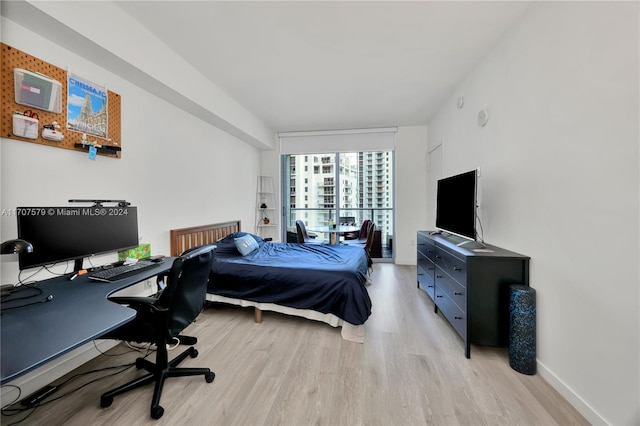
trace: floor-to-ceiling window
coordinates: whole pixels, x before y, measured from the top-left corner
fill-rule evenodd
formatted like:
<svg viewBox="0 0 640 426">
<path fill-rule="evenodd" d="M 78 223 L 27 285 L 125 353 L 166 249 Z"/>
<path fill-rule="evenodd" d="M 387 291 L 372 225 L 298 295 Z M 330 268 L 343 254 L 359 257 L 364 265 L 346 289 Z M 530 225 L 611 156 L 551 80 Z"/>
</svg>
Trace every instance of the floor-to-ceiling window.
<svg viewBox="0 0 640 426">
<path fill-rule="evenodd" d="M 393 260 L 394 206 L 394 158 L 396 127 L 383 128 L 290 132 L 278 133 L 282 163 L 282 228 L 284 241 L 296 241 L 295 220 L 302 219 L 308 227 L 326 226 L 331 222 L 335 224 L 346 223 L 358 226 L 368 219 L 374 222 L 376 226 L 372 258 Z M 318 233 L 317 238 L 329 240 L 329 235 Z"/>
<path fill-rule="evenodd" d="M 379 151 L 290 154 L 283 155 L 283 177 L 284 222 L 287 241 L 295 241 L 295 221 L 301 218 L 309 228 L 330 223 L 328 222 L 361 225 L 367 218 L 376 224 L 376 232 L 372 257 L 379 259 L 391 259 L 393 247 L 394 212 L 393 179 L 393 150 Z M 328 235 L 320 233 L 316 238 L 329 239 Z"/>
</svg>

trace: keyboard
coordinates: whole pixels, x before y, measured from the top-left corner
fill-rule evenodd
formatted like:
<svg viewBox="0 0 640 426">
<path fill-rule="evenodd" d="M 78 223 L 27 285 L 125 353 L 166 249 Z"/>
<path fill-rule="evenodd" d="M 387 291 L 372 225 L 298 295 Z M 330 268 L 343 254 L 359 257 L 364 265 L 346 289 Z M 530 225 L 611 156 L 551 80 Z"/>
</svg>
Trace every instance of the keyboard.
<svg viewBox="0 0 640 426">
<path fill-rule="evenodd" d="M 112 282 L 138 274 L 142 271 L 157 266 L 157 263 L 142 260 L 133 264 L 117 266 L 112 268 L 106 269 L 91 273 L 89 277 L 91 279 L 104 282 Z"/>
</svg>

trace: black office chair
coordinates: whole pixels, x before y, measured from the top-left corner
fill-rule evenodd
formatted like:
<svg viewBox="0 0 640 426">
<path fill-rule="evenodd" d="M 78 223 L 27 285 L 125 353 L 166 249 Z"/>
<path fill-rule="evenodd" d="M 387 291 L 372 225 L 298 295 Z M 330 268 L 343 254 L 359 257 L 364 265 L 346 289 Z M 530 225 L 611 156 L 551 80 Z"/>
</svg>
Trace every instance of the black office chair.
<svg viewBox="0 0 640 426">
<path fill-rule="evenodd" d="M 311 244 L 324 244 L 324 241 L 316 239 L 315 236 L 311 236 L 307 233 L 305 223 L 301 220 L 296 220 L 297 240 L 298 243 Z"/>
<path fill-rule="evenodd" d="M 168 360 L 167 345 L 175 342 L 181 331 L 194 321 L 204 307 L 206 300 L 206 289 L 213 259 L 213 247 L 209 245 L 191 249 L 175 259 L 168 275 L 167 286 L 155 297 L 114 297 L 109 299 L 118 303 L 127 304 L 137 311 L 136 319 L 109 333 L 105 337 L 119 340 L 154 343 L 156 347 L 156 364 L 143 358 L 136 358 L 136 368 L 145 368 L 149 373 L 103 394 L 100 400 L 101 407 L 107 407 L 112 404 L 113 398 L 128 391 L 150 383 L 155 382 L 150 411 L 151 417 L 155 419 L 162 417 L 164 410 L 159 404 L 163 386 L 166 378 L 184 376 L 203 375 L 207 383 L 211 383 L 216 375 L 207 368 L 178 368 L 177 365 L 189 356 L 194 359 L 199 353 L 192 345 L 171 361 Z M 197 339 L 185 337 L 180 343 L 195 344 Z"/>
</svg>

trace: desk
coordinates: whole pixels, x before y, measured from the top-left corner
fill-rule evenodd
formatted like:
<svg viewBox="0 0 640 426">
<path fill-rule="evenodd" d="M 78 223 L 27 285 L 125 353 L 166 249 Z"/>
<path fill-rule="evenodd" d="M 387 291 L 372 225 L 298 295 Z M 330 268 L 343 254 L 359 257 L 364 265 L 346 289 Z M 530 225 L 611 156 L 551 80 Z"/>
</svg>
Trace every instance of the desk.
<svg viewBox="0 0 640 426">
<path fill-rule="evenodd" d="M 70 282 L 70 274 L 38 282 L 36 286 L 44 292 L 32 301 L 45 300 L 48 295 L 53 295 L 53 300 L 3 312 L 0 321 L 0 384 L 4 384 L 72 350 L 101 336 L 135 318 L 136 312 L 130 308 L 110 301 L 106 298 L 112 293 L 170 270 L 174 258 L 167 257 L 155 266 L 136 275 L 111 283 L 106 283 L 90 280 L 87 275 L 79 276 Z M 15 302 L 15 304 L 30 303 L 30 299 Z M 3 306 L 8 307 L 10 302 L 4 302 Z"/>
<path fill-rule="evenodd" d="M 338 235 L 341 234 L 360 231 L 360 227 L 347 225 L 337 225 L 330 227 L 327 225 L 319 226 L 307 227 L 308 230 L 315 232 L 330 233 L 330 240 L 331 244 L 338 244 L 339 240 Z"/>
</svg>

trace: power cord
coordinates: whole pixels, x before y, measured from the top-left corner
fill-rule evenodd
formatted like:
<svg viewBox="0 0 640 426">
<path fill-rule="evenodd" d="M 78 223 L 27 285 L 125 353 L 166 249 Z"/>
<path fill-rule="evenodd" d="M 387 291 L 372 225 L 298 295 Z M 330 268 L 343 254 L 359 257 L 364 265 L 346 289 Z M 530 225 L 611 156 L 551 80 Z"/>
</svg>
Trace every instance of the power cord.
<svg viewBox="0 0 640 426">
<path fill-rule="evenodd" d="M 481 221 L 479 215 L 476 214 L 476 219 L 479 225 L 480 230 L 480 234 L 477 233 L 477 231 L 476 231 L 476 235 L 477 235 L 481 243 L 484 244 L 483 231 L 483 229 Z"/>
<path fill-rule="evenodd" d="M 23 271 L 21 269 L 18 274 L 18 286 L 21 285 L 28 284 L 28 282 L 23 282 L 21 275 Z M 33 277 L 39 273 L 44 269 L 44 267 L 40 267 L 39 269 L 27 277 L 27 280 L 31 279 Z"/>
<path fill-rule="evenodd" d="M 10 403 L 6 405 L 8 406 L 11 405 L 20 400 L 20 399 L 22 392 L 21 388 L 18 386 L 10 384 L 7 384 L 0 386 L 0 388 L 11 387 L 16 389 L 18 393 L 18 394 L 14 400 Z"/>
<path fill-rule="evenodd" d="M 134 366 L 136 366 L 136 362 L 115 366 L 104 367 L 73 375 L 57 385 L 50 385 L 44 388 L 41 397 L 36 393 L 31 403 L 14 408 L 13 407 L 20 399 L 22 392 L 20 386 L 10 385 L 3 385 L 17 388 L 18 394 L 12 403 L 5 408 L 0 410 L 0 414 L 4 417 L 13 417 L 29 411 L 27 415 L 15 422 L 11 423 L 6 426 L 16 425 L 26 420 L 35 412 L 37 408 L 41 407 L 70 395 L 85 387 L 108 377 L 114 376 L 124 372 Z M 111 370 L 118 369 L 116 372 L 98 377 L 66 393 L 52 399 L 44 400 L 72 381 L 80 377 L 95 373 Z M 143 353 L 142 358 L 147 358 L 155 349 L 153 344 L 149 344 L 144 347 L 135 347 L 129 342 L 124 342 L 128 347 L 137 352 Z M 129 351 L 117 354 L 108 354 L 100 350 L 94 339 L 93 343 L 97 351 L 101 354 L 107 356 L 120 356 L 133 351 Z M 167 350 L 172 350 L 179 346 L 181 342 L 179 338 L 175 337 L 172 339 L 176 342 L 173 346 L 167 345 Z"/>
<path fill-rule="evenodd" d="M 64 271 L 60 273 L 61 272 L 55 272 L 49 269 L 59 264 L 60 262 L 42 266 L 26 278 L 28 280 L 30 279 L 44 270 L 55 276 L 63 276 L 69 273 L 69 269 L 70 261 L 66 261 Z M 20 270 L 18 274 L 18 285 L 27 284 L 21 279 L 22 270 Z"/>
<path fill-rule="evenodd" d="M 146 348 L 147 352 L 151 350 L 147 347 L 135 347 L 129 344 L 129 342 L 124 342 L 131 350 L 120 353 L 115 354 L 111 354 L 104 352 L 99 348 L 98 347 L 95 340 L 94 339 L 93 343 L 96 350 L 102 355 L 109 357 L 115 357 L 123 355 L 134 352 L 143 353 Z M 144 356 L 148 356 L 148 354 Z"/>
<path fill-rule="evenodd" d="M 15 425 L 21 423 L 33 414 L 37 408 L 41 407 L 68 396 L 91 384 L 106 378 L 117 375 L 135 366 L 135 362 L 129 364 L 109 367 L 93 370 L 75 375 L 66 380 L 61 384 L 53 386 L 53 391 L 48 394 L 49 396 L 71 381 L 79 377 L 98 372 L 114 369 L 118 369 L 118 371 L 97 378 L 89 381 L 80 386 L 54 398 L 45 401 L 41 400 L 37 401 L 33 406 L 20 407 L 16 408 L 6 408 L 1 410 L 2 416 L 7 417 L 16 416 L 27 411 L 31 411 L 24 417 L 10 425 Z"/>
<path fill-rule="evenodd" d="M 4 417 L 13 417 L 25 412 L 31 410 L 26 416 L 10 425 L 15 425 L 22 422 L 31 416 L 36 409 L 40 407 L 68 396 L 89 385 L 99 381 L 105 378 L 117 375 L 127 370 L 136 365 L 136 362 L 115 366 L 104 367 L 73 375 L 58 385 L 51 385 L 42 399 L 35 399 L 34 405 L 11 408 L 16 402 L 20 400 L 21 390 L 18 386 L 12 385 L 4 385 L 14 387 L 18 389 L 18 396 L 11 405 L 4 409 L 0 410 L 0 414 Z M 91 374 L 114 369 L 119 369 L 116 372 L 98 377 L 62 395 L 45 401 L 43 400 L 57 391 L 61 388 L 77 378 Z M 153 352 L 149 350 L 144 354 L 143 358 L 147 357 Z M 102 354 L 106 355 L 103 351 L 97 350 Z"/>
<path fill-rule="evenodd" d="M 0 301 L 2 301 L 2 305 L 0 308 L 0 312 L 16 309 L 47 302 L 53 300 L 53 295 L 49 295 L 43 299 L 13 306 L 5 306 L 9 303 L 21 300 L 26 300 L 35 298 L 41 296 L 44 291 L 35 285 L 26 284 L 21 286 L 15 287 L 8 293 L 0 296 Z M 14 295 L 29 290 L 35 290 L 35 294 L 12 297 Z"/>
</svg>

